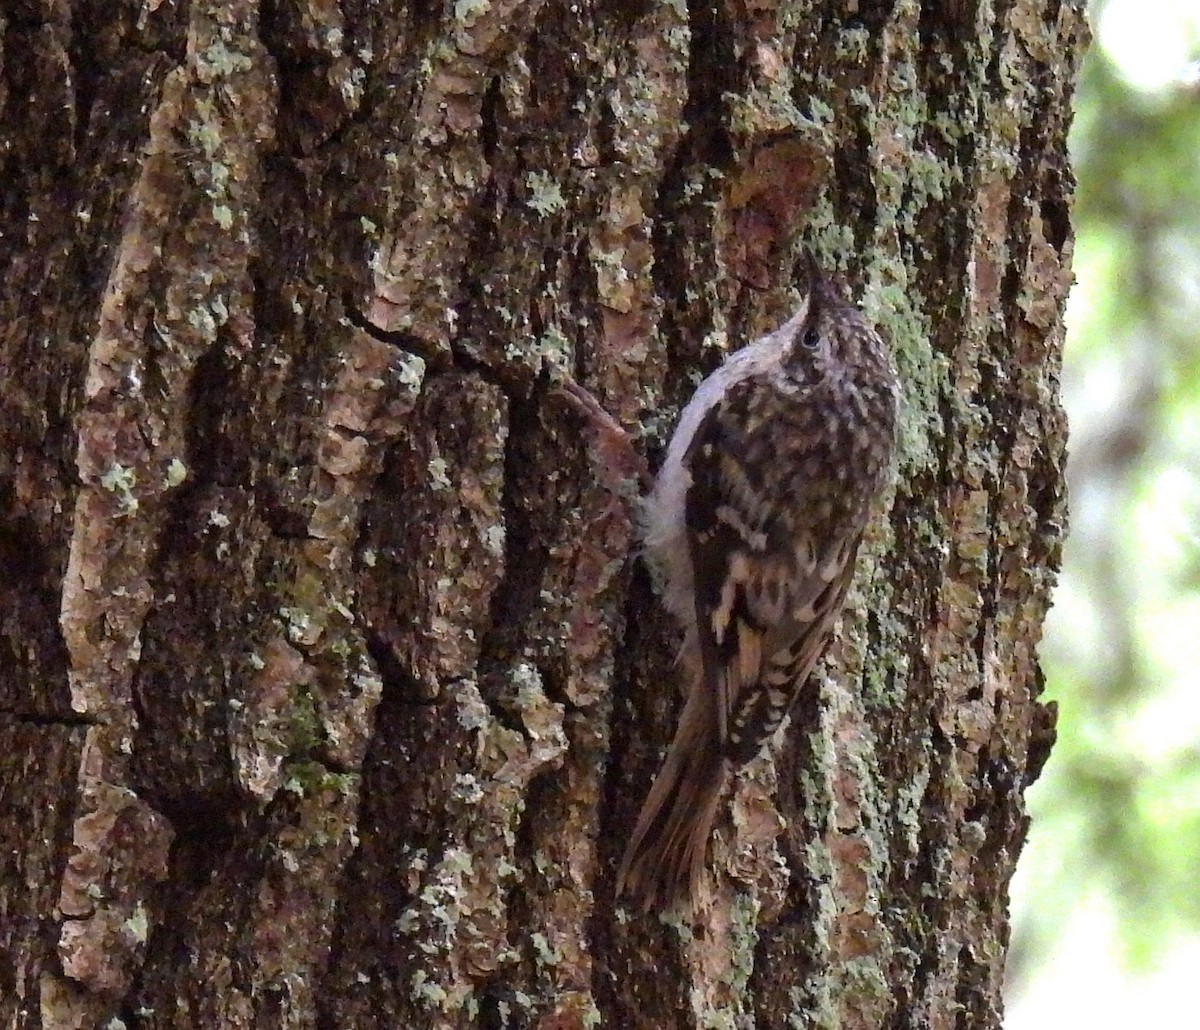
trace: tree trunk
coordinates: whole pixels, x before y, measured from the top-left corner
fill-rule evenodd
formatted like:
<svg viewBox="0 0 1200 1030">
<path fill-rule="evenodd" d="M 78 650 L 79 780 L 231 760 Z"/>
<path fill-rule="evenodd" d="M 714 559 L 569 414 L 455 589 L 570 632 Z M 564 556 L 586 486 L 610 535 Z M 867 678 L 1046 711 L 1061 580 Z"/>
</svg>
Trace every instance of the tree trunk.
<svg viewBox="0 0 1200 1030">
<path fill-rule="evenodd" d="M 1084 26 L 1078 6 L 1053 0 L 828 3 L 487 0 L 382 5 L 301 0 L 7 0 L 0 15 L 3 119 L 0 316 L 0 561 L 0 1025 L 7 1027 L 998 1027 L 1007 932 L 1006 890 L 1026 829 L 1023 795 L 1054 735 L 1034 656 L 1062 536 L 1064 427 L 1057 382 L 1071 242 L 1065 132 Z M 677 635 L 637 560 L 625 500 L 607 489 L 578 421 L 552 390 L 568 374 L 589 385 L 654 462 L 699 373 L 788 313 L 801 239 L 843 282 L 893 344 L 906 389 L 898 486 L 870 533 L 839 636 L 776 746 L 738 777 L 710 849 L 706 902 L 695 925 L 626 911 L 613 896 L 613 871 L 678 714 Z"/>
</svg>

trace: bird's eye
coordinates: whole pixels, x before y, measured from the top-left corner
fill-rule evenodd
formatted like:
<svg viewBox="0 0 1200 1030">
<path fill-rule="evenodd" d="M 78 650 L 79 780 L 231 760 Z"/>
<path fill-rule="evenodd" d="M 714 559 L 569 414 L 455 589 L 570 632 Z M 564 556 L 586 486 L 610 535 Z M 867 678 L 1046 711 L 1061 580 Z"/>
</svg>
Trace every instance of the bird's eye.
<svg viewBox="0 0 1200 1030">
<path fill-rule="evenodd" d="M 815 326 L 809 325 L 804 330 L 801 339 L 802 346 L 808 349 L 815 349 L 818 345 L 820 337 L 818 330 Z"/>
</svg>

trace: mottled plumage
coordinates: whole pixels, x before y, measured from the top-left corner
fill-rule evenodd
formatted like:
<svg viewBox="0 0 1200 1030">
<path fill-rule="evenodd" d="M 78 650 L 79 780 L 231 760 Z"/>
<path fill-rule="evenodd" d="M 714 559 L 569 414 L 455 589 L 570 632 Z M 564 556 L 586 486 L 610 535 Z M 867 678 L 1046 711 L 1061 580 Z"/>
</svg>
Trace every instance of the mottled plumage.
<svg viewBox="0 0 1200 1030">
<path fill-rule="evenodd" d="M 888 349 L 856 308 L 843 300 L 813 265 L 805 303 L 785 325 L 731 356 L 702 384 L 682 414 L 645 509 L 647 555 L 662 573 L 665 603 L 686 628 L 682 660 L 692 683 L 672 746 L 645 803 L 620 870 L 618 888 L 642 900 L 646 907 L 696 890 L 720 793 L 729 771 L 747 763 L 773 735 L 824 650 L 852 579 L 856 553 L 873 505 L 886 484 L 894 447 L 898 380 Z"/>
</svg>

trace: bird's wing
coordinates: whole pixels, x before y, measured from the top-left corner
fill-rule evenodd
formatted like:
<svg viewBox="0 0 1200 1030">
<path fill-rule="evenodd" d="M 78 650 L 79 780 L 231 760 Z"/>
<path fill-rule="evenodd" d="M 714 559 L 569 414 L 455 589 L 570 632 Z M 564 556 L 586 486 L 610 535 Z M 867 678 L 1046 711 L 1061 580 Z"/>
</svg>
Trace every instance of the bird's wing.
<svg viewBox="0 0 1200 1030">
<path fill-rule="evenodd" d="M 718 696 L 718 738 L 726 755 L 736 763 L 749 760 L 780 723 L 799 687 L 821 654 L 849 587 L 859 538 L 833 535 L 827 540 L 794 511 L 780 510 L 779 483 L 763 482 L 757 471 L 779 463 L 760 452 L 769 442 L 746 430 L 755 424 L 750 405 L 764 392 L 750 380 L 731 389 L 704 417 L 684 458 L 692 479 L 686 497 L 686 524 L 694 576 L 696 624 L 705 679 Z"/>
</svg>

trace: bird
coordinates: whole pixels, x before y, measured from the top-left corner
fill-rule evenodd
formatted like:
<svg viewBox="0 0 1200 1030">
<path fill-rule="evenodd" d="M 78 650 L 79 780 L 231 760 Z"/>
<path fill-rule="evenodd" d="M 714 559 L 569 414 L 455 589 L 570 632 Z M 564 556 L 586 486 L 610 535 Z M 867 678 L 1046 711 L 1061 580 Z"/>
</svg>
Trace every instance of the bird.
<svg viewBox="0 0 1200 1030">
<path fill-rule="evenodd" d="M 641 506 L 642 549 L 660 581 L 663 603 L 684 629 L 679 664 L 687 681 L 687 695 L 675 734 L 638 817 L 617 874 L 617 890 L 647 911 L 685 899 L 694 910 L 720 798 L 730 774 L 750 761 L 774 735 L 827 646 L 851 584 L 863 534 L 892 474 L 901 386 L 891 351 L 863 315 L 806 254 L 801 304 L 780 327 L 733 353 L 701 383 L 679 417 L 653 485 Z"/>
</svg>

